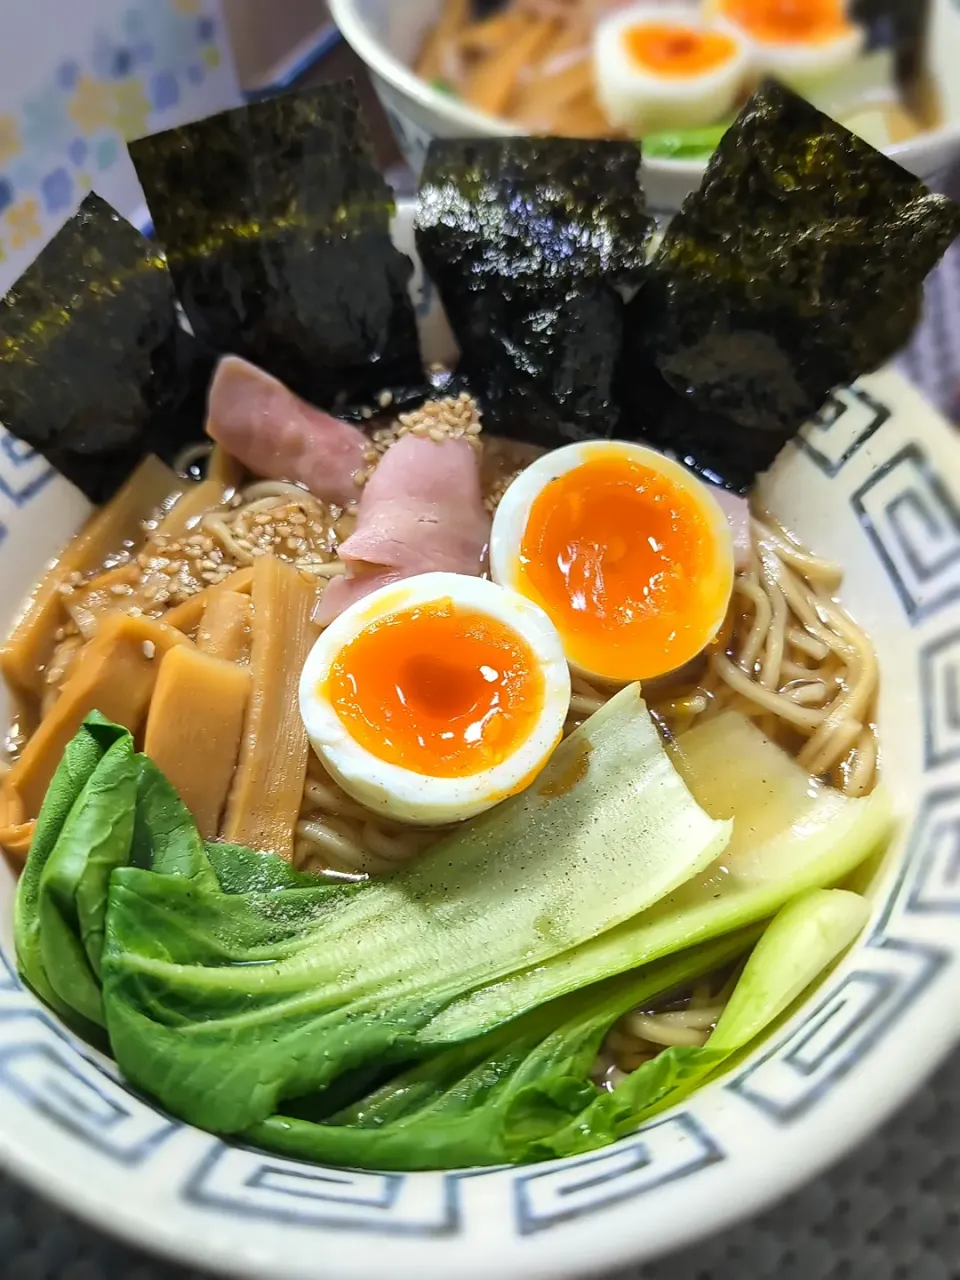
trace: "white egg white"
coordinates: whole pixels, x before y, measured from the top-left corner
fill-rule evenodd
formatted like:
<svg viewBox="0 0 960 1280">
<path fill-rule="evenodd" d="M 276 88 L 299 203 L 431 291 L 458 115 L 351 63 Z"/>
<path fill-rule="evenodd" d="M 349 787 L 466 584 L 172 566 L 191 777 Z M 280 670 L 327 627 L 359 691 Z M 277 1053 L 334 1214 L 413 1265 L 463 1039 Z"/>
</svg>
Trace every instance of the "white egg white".
<svg viewBox="0 0 960 1280">
<path fill-rule="evenodd" d="M 687 76 L 664 76 L 639 65 L 632 57 L 625 41 L 625 33 L 637 25 L 666 23 L 703 29 L 696 16 L 646 4 L 619 10 L 596 25 L 593 53 L 596 89 L 600 102 L 612 125 L 629 131 L 637 137 L 664 129 L 694 128 L 714 123 L 730 113 L 740 94 L 750 66 L 747 45 L 736 32 L 728 32 L 736 44 L 736 51 L 724 64 L 699 74 Z"/>
<path fill-rule="evenodd" d="M 310 742 L 328 772 L 350 796 L 374 812 L 399 821 L 427 825 L 440 825 L 477 815 L 516 791 L 543 768 L 560 738 L 571 700 L 570 676 L 559 635 L 544 612 L 524 598 L 489 581 L 451 573 L 427 573 L 379 589 L 340 615 L 319 637 L 304 666 L 299 689 L 300 711 Z M 538 661 L 543 677 L 543 705 L 529 735 L 506 760 L 487 770 L 460 778 L 432 777 L 383 761 L 356 741 L 323 692 L 332 665 L 342 649 L 374 622 L 416 607 L 447 600 L 506 625 L 525 641 Z"/>
<path fill-rule="evenodd" d="M 544 455 L 523 471 L 508 488 L 498 506 L 492 528 L 489 554 L 492 577 L 496 582 L 517 592 L 525 589 L 521 571 L 521 546 L 533 504 L 548 485 L 560 476 L 600 457 L 609 457 L 613 451 L 619 456 L 659 472 L 672 482 L 694 496 L 721 546 L 728 548 L 731 577 L 733 562 L 733 537 L 727 516 L 708 486 L 679 464 L 654 450 L 631 442 L 611 441 L 592 441 L 567 445 Z M 610 683 L 602 673 L 569 657 L 568 661 L 575 672 L 603 686 Z M 704 646 L 712 639 L 724 619 L 722 612 L 717 618 L 703 618 Z"/>
<path fill-rule="evenodd" d="M 815 91 L 855 63 L 861 54 L 865 38 L 865 28 L 853 24 L 830 39 L 811 41 L 768 41 L 759 39 L 747 29 L 722 13 L 717 24 L 718 28 L 741 37 L 749 53 L 752 80 L 756 82 L 770 75 L 799 91 Z"/>
</svg>

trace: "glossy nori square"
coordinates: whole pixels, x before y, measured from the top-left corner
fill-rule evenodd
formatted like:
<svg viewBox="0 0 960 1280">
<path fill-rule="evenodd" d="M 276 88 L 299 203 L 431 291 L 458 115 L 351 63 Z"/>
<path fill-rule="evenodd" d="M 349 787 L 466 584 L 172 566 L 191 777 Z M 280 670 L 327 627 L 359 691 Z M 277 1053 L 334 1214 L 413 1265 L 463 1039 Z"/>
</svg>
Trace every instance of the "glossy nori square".
<svg viewBox="0 0 960 1280">
<path fill-rule="evenodd" d="M 103 200 L 92 193 L 5 297 L 0 300 L 0 420 L 14 434 L 31 445 L 95 502 L 106 500 L 148 451 L 169 459 L 189 440 L 199 437 L 202 429 L 202 399 L 196 394 L 209 368 L 197 367 L 197 349 L 179 325 L 173 285 L 162 254 Z"/>
<path fill-rule="evenodd" d="M 407 292 L 412 266 L 391 242 L 390 225 L 395 206 L 392 190 L 375 166 L 370 139 L 352 84 L 336 84 L 253 104 L 133 143 L 130 148 L 184 308 L 197 337 L 214 351 L 241 354 L 284 381 L 299 394 L 324 408 L 370 396 L 386 388 L 418 383 L 422 374 L 413 308 Z"/>
<path fill-rule="evenodd" d="M 746 429 L 768 433 L 770 462 L 783 441 L 820 408 L 830 390 L 878 367 L 907 342 L 919 316 L 924 278 L 960 231 L 960 209 L 784 87 L 768 81 L 751 99 L 715 151 L 699 191 L 689 196 L 668 229 L 656 256 L 652 282 L 633 305 L 632 328 L 642 332 L 665 381 L 700 409 L 720 413 Z"/>
<path fill-rule="evenodd" d="M 418 247 L 427 271 L 436 284 L 463 354 L 460 369 L 483 404 L 488 429 L 554 446 L 583 436 L 614 435 L 621 415 L 614 391 L 623 338 L 623 303 L 620 290 L 638 284 L 644 276 L 648 242 L 653 230 L 639 181 L 640 153 L 635 143 L 513 138 L 434 142 L 424 171 L 418 209 Z"/>
</svg>

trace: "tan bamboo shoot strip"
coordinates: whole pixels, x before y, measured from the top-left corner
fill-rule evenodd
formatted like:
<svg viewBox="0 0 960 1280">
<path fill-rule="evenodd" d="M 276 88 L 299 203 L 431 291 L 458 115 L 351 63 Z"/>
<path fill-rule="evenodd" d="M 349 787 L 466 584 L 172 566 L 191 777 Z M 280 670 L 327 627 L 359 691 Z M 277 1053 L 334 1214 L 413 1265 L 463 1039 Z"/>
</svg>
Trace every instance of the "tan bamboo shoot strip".
<svg viewBox="0 0 960 1280">
<path fill-rule="evenodd" d="M 562 130 L 558 122 L 557 131 L 564 136 L 576 138 L 605 138 L 611 136 L 611 128 L 598 102 L 595 93 L 591 90 L 569 103 L 563 114 Z"/>
<path fill-rule="evenodd" d="M 501 52 L 513 42 L 529 23 L 527 15 L 513 11 L 494 14 L 473 24 L 463 31 L 459 38 L 459 48 L 462 53 L 471 57 L 488 57 Z"/>
<path fill-rule="evenodd" d="M 253 569 L 253 629 L 251 651 L 253 683 L 245 726 L 238 770 L 227 808 L 223 834 L 229 840 L 292 860 L 294 831 L 300 810 L 308 757 L 308 739 L 299 713 L 298 690 L 301 671 L 317 632 L 309 620 L 315 597 L 314 588 L 291 566 L 273 557 L 259 557 Z"/>
<path fill-rule="evenodd" d="M 555 129 L 562 123 L 562 112 L 572 104 L 593 93 L 593 72 L 589 49 L 585 49 L 582 56 L 573 64 L 554 74 L 546 74 L 540 69 L 535 69 L 519 91 L 513 106 L 513 116 L 525 123 L 539 127 Z"/>
<path fill-rule="evenodd" d="M 193 531 L 201 519 L 207 512 L 222 506 L 230 498 L 235 486 L 213 479 L 207 479 L 199 482 L 180 482 L 186 485 L 182 494 L 172 506 L 160 522 L 149 541 L 162 537 L 175 541 L 183 538 Z"/>
<path fill-rule="evenodd" d="M 175 645 L 190 645 L 190 641 L 180 632 L 154 620 L 118 613 L 105 616 L 94 639 L 87 645 L 57 699 L 4 781 L 20 798 L 26 818 L 36 817 L 50 782 L 68 742 L 74 737 L 86 715 L 94 709 L 136 733 L 145 718 L 162 657 Z"/>
<path fill-rule="evenodd" d="M 468 22 L 470 11 L 469 0 L 448 0 L 439 20 L 432 29 L 424 48 L 418 68 L 419 74 L 429 81 L 444 79 L 446 69 L 444 52 L 450 42 L 454 41 Z"/>
<path fill-rule="evenodd" d="M 74 573 L 87 574 L 95 570 L 122 547 L 138 548 L 144 541 L 142 522 L 150 518 L 165 501 L 183 486 L 175 473 L 157 458 L 150 456 L 144 460 L 124 485 L 105 506 L 100 509 L 66 547 L 56 564 L 45 574 L 18 623 L 0 653 L 0 669 L 10 682 L 38 695 L 42 685 L 41 673 L 51 654 L 55 633 L 62 620 L 60 589 Z"/>
<path fill-rule="evenodd" d="M 555 33 L 555 25 L 549 21 L 529 20 L 498 57 L 492 57 L 478 66 L 468 78 L 464 92 L 465 99 L 477 109 L 492 115 L 501 115 L 506 112 L 516 88 L 520 73 L 541 54 Z"/>
<path fill-rule="evenodd" d="M 196 821 L 201 837 L 215 839 L 237 764 L 251 682 L 250 669 L 200 651 L 192 646 L 179 646 L 167 653 L 161 664 L 147 722 L 144 750 L 172 783 Z"/>
<path fill-rule="evenodd" d="M 23 806 L 18 795 L 5 782 L 0 787 L 0 848 L 17 871 L 25 863 L 32 838 L 35 823 L 24 821 Z"/>
<path fill-rule="evenodd" d="M 17 825 L 0 829 L 0 848 L 8 857 L 15 869 L 22 867 L 26 861 L 32 840 L 36 822 L 32 820 Z"/>
<path fill-rule="evenodd" d="M 85 640 L 92 638 L 104 613 L 121 608 L 128 610 L 131 604 L 141 604 L 140 600 L 133 597 L 140 578 L 140 567 L 134 563 L 118 566 L 97 576 L 71 594 L 63 598 L 64 607 Z"/>
<path fill-rule="evenodd" d="M 232 574 L 221 583 L 201 590 L 179 605 L 167 611 L 164 615 L 164 620 L 168 625 L 191 635 L 196 632 L 211 601 L 222 592 L 231 592 L 249 595 L 253 580 L 253 567 L 245 567 Z"/>
<path fill-rule="evenodd" d="M 225 590 L 211 596 L 197 632 L 196 642 L 200 651 L 231 662 L 244 664 L 249 661 L 251 630 L 251 596 Z"/>
<path fill-rule="evenodd" d="M 14 790 L 10 788 L 5 779 L 0 788 L 0 830 L 18 826 L 24 822 L 25 818 L 22 802 Z"/>
<path fill-rule="evenodd" d="M 245 474 L 245 470 L 241 463 L 218 443 L 212 449 L 207 468 L 207 479 L 218 482 L 228 490 L 236 490 L 242 482 Z"/>
</svg>

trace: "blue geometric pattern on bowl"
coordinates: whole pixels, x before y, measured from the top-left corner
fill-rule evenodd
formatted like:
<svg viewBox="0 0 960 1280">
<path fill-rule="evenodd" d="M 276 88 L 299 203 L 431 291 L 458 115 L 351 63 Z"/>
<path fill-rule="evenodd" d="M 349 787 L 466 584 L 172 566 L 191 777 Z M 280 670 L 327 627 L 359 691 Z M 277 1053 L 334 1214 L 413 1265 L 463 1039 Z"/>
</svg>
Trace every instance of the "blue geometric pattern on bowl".
<svg viewBox="0 0 960 1280">
<path fill-rule="evenodd" d="M 944 477 L 933 468 L 921 444 L 912 441 L 883 463 L 853 496 L 854 507 L 900 597 L 909 620 L 915 624 L 960 596 L 960 507 Z"/>
<path fill-rule="evenodd" d="M 28 445 L 14 437 L 0 427 L 0 494 L 6 497 L 18 508 L 22 508 L 49 483 L 56 473 L 48 463 Z"/>
</svg>

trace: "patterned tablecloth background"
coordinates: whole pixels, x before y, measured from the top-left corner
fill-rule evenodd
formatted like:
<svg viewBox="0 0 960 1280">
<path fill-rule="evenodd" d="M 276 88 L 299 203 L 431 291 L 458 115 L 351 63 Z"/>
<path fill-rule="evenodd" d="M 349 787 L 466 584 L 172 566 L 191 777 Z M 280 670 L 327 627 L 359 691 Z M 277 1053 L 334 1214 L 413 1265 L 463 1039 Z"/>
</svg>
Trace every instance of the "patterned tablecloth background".
<svg viewBox="0 0 960 1280">
<path fill-rule="evenodd" d="M 618 1280 L 960 1280 L 960 1051 L 892 1122 L 841 1164 L 768 1213 L 675 1256 L 623 1274 Z M 67 1216 L 0 1173 L 0 1276 L 5 1280 L 186 1280 L 195 1274 L 120 1245 Z M 925 316 L 909 349 L 900 357 L 903 369 L 943 411 L 960 416 L 960 244 L 952 250 L 928 283 Z"/>
</svg>

